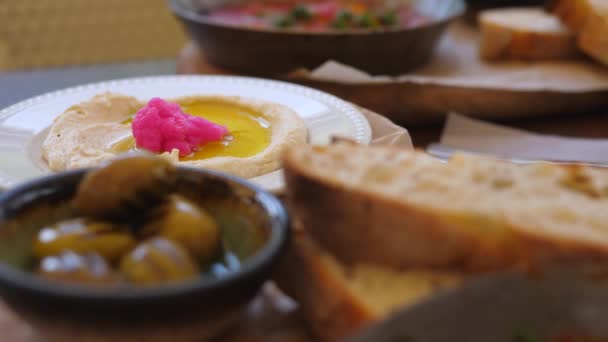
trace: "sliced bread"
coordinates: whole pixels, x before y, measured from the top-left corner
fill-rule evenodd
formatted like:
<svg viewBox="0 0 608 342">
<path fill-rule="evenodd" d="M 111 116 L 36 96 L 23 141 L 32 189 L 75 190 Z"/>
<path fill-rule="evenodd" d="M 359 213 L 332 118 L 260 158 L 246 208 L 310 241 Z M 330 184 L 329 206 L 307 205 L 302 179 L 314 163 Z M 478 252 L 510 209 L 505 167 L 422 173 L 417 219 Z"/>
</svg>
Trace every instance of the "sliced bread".
<svg viewBox="0 0 608 342">
<path fill-rule="evenodd" d="M 530 60 L 563 59 L 575 57 L 580 54 L 576 45 L 575 36 L 569 28 L 560 22 L 559 18 L 545 11 L 539 7 L 516 7 L 512 8 L 501 8 L 482 11 L 479 16 L 479 24 L 481 32 L 480 56 L 485 59 L 517 59 Z"/>
<path fill-rule="evenodd" d="M 608 0 L 555 0 L 550 2 L 549 9 L 556 15 L 574 32 L 577 34 L 577 42 L 580 49 L 597 60 L 608 65 Z"/>
<path fill-rule="evenodd" d="M 332 255 L 321 248 L 304 232 L 297 232 L 285 257 L 275 274 L 275 281 L 281 289 L 298 302 L 301 314 L 317 337 L 324 341 L 340 341 L 375 322 L 384 318 L 396 309 L 417 303 L 440 291 L 458 286 L 464 277 L 457 273 L 422 270 L 397 271 L 369 264 L 345 265 L 336 260 Z"/>
<path fill-rule="evenodd" d="M 473 271 L 485 271 L 510 267 L 526 267 L 554 261 L 608 260 L 608 170 L 576 166 L 561 166 L 543 163 L 524 166 L 484 157 L 459 155 L 445 163 L 419 151 L 409 151 L 392 148 L 341 144 L 330 146 L 301 146 L 288 150 L 284 157 L 284 167 L 287 186 L 286 200 L 294 218 L 299 221 L 319 244 L 347 264 L 370 263 L 401 269 L 407 267 L 463 269 Z"/>
</svg>

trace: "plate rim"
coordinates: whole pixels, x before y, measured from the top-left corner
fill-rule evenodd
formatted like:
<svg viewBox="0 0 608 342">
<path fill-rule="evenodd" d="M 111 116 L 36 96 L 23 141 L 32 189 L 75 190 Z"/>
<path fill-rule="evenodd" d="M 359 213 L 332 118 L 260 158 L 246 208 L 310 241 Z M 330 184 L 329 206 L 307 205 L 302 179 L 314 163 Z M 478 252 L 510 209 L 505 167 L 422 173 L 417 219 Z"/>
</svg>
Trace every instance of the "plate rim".
<svg viewBox="0 0 608 342">
<path fill-rule="evenodd" d="M 82 84 L 48 92 L 25 99 L 0 110 L 0 122 L 30 107 L 41 104 L 45 101 L 62 96 L 98 88 L 117 86 L 127 86 L 131 84 L 136 85 L 148 83 L 153 83 L 159 80 L 175 82 L 196 80 L 199 79 L 214 82 L 223 81 L 221 82 L 248 83 L 254 83 L 287 90 L 316 100 L 320 100 L 338 108 L 353 124 L 355 128 L 355 132 L 357 142 L 367 144 L 371 142 L 372 136 L 371 126 L 363 113 L 353 104 L 336 96 L 320 90 L 305 86 L 283 81 L 244 76 L 200 75 L 157 75 L 153 76 L 149 76 L 125 78 Z"/>
<path fill-rule="evenodd" d="M 9 118 L 33 107 L 56 98 L 87 91 L 101 90 L 119 86 L 140 85 L 170 82 L 174 83 L 199 81 L 209 83 L 217 82 L 241 84 L 254 84 L 284 91 L 294 94 L 303 96 L 322 103 L 330 108 L 339 110 L 354 127 L 354 141 L 363 144 L 369 144 L 372 140 L 372 130 L 369 122 L 361 109 L 349 102 L 326 92 L 305 86 L 277 80 L 243 76 L 199 75 L 156 75 L 150 76 L 122 78 L 97 82 L 92 82 L 51 91 L 25 99 L 0 110 L 0 124 Z M 0 191 L 5 190 L 28 179 L 10 179 L 0 173 Z"/>
</svg>

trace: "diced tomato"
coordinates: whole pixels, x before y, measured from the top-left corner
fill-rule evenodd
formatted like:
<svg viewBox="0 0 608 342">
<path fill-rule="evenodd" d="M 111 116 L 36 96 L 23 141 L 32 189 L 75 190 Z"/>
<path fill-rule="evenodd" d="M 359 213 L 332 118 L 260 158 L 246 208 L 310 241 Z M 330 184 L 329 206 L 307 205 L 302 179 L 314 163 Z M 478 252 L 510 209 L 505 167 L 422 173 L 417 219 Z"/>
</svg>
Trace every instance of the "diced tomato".
<svg viewBox="0 0 608 342">
<path fill-rule="evenodd" d="M 336 15 L 340 8 L 336 2 L 332 1 L 317 3 L 311 5 L 311 12 L 313 13 L 313 17 L 317 17 L 321 20 L 325 20 L 328 22 L 332 20 Z"/>
<path fill-rule="evenodd" d="M 262 3 L 251 3 L 242 7 L 242 13 L 245 14 L 253 15 L 255 16 L 262 15 L 265 9 Z"/>
<path fill-rule="evenodd" d="M 377 29 L 398 27 L 414 27 L 430 22 L 432 18 L 420 14 L 407 5 L 395 11 L 387 12 L 386 8 L 371 6 L 362 1 L 332 0 L 294 1 L 268 2 L 251 1 L 247 4 L 228 6 L 213 11 L 209 14 L 212 19 L 240 26 L 257 27 L 261 26 L 310 31 L 314 32 L 337 29 Z M 295 6 L 303 6 L 311 13 L 304 18 L 294 10 Z M 276 25 L 280 22 L 290 23 L 288 25 Z M 347 20 L 344 16 L 346 12 L 349 16 Z"/>
<path fill-rule="evenodd" d="M 368 10 L 366 6 L 364 4 L 360 3 L 354 3 L 349 6 L 350 11 L 355 15 L 360 15 L 367 11 Z"/>
</svg>

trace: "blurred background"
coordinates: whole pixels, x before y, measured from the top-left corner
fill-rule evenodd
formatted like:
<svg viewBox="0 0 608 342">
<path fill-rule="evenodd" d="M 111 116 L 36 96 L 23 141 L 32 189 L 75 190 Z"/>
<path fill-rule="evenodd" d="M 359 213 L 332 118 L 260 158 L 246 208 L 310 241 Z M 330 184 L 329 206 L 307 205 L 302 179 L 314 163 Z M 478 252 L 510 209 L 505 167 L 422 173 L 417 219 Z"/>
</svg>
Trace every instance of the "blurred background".
<svg viewBox="0 0 608 342">
<path fill-rule="evenodd" d="M 187 40 L 184 32 L 168 9 L 166 0 L 0 0 L 0 90 L 0 107 L 4 107 L 23 99 L 51 90 L 78 84 L 125 77 L 161 74 L 171 74 L 175 72 L 175 57 Z"/>
<path fill-rule="evenodd" d="M 181 26 L 169 10 L 166 0 L 0 0 L 0 90 L 0 108 L 32 96 L 48 91 L 78 84 L 127 77 L 175 73 L 176 65 L 175 58 L 188 40 Z M 529 4 L 543 2 L 536 0 L 507 0 L 481 1 L 469 0 L 472 9 L 477 9 L 481 7 Z"/>
</svg>

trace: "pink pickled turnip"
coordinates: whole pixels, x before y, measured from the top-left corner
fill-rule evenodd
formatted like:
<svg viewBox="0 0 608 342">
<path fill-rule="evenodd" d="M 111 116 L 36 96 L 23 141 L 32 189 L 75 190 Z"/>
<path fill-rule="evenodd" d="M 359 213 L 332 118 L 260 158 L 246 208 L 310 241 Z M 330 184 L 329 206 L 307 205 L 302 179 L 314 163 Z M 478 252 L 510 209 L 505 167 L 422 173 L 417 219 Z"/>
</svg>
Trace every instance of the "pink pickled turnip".
<svg viewBox="0 0 608 342">
<path fill-rule="evenodd" d="M 226 127 L 214 123 L 199 117 L 193 116 L 183 112 L 178 104 L 167 102 L 159 98 L 153 98 L 141 109 L 137 113 L 132 123 L 132 131 L 137 147 L 156 153 L 169 152 L 178 148 L 180 156 L 188 156 L 206 143 L 219 141 L 229 133 Z"/>
</svg>

